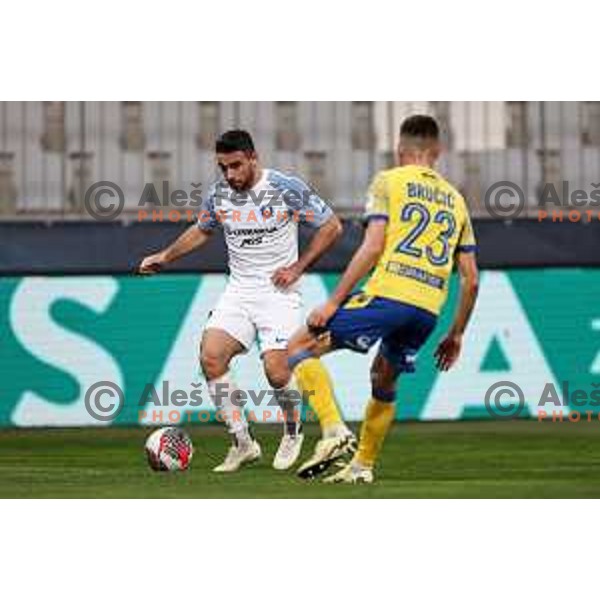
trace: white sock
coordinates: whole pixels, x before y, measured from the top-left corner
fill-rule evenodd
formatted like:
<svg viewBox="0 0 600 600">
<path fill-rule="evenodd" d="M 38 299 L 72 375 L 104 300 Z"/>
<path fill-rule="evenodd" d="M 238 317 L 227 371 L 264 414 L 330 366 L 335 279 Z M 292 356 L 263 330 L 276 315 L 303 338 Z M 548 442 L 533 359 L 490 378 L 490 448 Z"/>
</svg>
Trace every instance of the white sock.
<svg viewBox="0 0 600 600">
<path fill-rule="evenodd" d="M 238 389 L 228 372 L 220 377 L 207 382 L 209 393 L 213 402 L 218 410 L 222 413 L 229 433 L 234 436 L 238 444 L 243 446 L 251 443 L 252 439 L 245 416 L 244 409 L 239 402 L 234 402 L 232 396 Z"/>
<path fill-rule="evenodd" d="M 284 434 L 293 435 L 298 435 L 301 430 L 301 414 L 302 406 L 301 395 L 299 391 L 291 381 L 287 386 L 277 389 L 273 388 L 274 395 L 283 414 L 284 426 Z"/>
</svg>

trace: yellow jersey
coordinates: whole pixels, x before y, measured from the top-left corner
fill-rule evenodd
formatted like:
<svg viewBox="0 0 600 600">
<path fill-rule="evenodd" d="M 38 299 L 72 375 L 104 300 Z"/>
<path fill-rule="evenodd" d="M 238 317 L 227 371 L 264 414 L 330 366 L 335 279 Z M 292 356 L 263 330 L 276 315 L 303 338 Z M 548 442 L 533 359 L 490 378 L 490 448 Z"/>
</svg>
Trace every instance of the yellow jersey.
<svg viewBox="0 0 600 600">
<path fill-rule="evenodd" d="M 366 212 L 367 219 L 383 219 L 387 220 L 385 249 L 363 290 L 367 295 L 383 297 L 413 305 L 438 315 L 447 296 L 447 290 L 456 252 L 473 252 L 477 249 L 474 234 L 465 199 L 455 188 L 433 169 L 414 164 L 382 171 L 377 174 L 369 188 Z"/>
</svg>

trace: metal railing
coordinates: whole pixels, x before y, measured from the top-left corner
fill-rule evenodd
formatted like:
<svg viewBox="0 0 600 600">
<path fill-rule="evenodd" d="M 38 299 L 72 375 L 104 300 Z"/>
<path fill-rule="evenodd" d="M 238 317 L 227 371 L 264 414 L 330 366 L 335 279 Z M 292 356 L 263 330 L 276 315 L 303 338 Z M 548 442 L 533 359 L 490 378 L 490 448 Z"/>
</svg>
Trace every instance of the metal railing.
<svg viewBox="0 0 600 600">
<path fill-rule="evenodd" d="M 125 191 L 125 212 L 136 210 L 145 184 L 154 183 L 159 190 L 167 180 L 171 189 L 189 190 L 192 183 L 209 184 L 216 176 L 213 154 L 214 139 L 219 132 L 236 126 L 251 130 L 264 165 L 297 172 L 312 183 L 343 214 L 361 213 L 368 184 L 375 171 L 393 164 L 398 125 L 405 116 L 419 111 L 436 115 L 442 126 L 446 151 L 438 168 L 466 195 L 474 216 L 493 217 L 485 203 L 486 192 L 498 181 L 512 182 L 524 191 L 525 205 L 519 217 L 535 217 L 541 207 L 571 206 L 575 191 L 594 192 L 594 182 L 600 182 L 600 102 L 362 102 L 0 102 L 0 218 L 86 218 L 82 197 L 91 184 L 98 181 L 114 181 Z M 555 187 L 556 196 L 540 200 L 548 183 Z"/>
</svg>

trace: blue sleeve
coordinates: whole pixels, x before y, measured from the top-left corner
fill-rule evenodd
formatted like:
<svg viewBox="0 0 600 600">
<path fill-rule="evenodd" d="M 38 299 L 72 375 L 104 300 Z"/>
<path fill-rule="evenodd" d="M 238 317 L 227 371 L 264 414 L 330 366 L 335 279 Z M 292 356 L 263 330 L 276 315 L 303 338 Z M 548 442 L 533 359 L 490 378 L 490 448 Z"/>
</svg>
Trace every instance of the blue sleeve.
<svg viewBox="0 0 600 600">
<path fill-rule="evenodd" d="M 213 230 L 219 223 L 216 217 L 215 203 L 216 189 L 216 184 L 211 186 L 208 194 L 203 198 L 198 211 L 197 225 L 200 230 L 207 231 Z"/>
<path fill-rule="evenodd" d="M 301 221 L 311 226 L 316 228 L 320 227 L 333 216 L 333 211 L 323 199 L 308 184 L 298 177 L 288 176 L 273 170 L 269 175 L 268 181 L 273 186 L 282 191 L 282 198 L 288 208 L 298 214 Z"/>
</svg>

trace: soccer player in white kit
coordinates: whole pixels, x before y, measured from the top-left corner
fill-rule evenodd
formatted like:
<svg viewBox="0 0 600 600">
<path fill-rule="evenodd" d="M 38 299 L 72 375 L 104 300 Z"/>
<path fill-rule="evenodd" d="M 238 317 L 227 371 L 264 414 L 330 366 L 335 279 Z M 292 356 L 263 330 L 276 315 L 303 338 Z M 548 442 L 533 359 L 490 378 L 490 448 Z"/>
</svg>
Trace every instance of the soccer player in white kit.
<svg viewBox="0 0 600 600">
<path fill-rule="evenodd" d="M 229 372 L 230 362 L 235 356 L 248 351 L 254 342 L 258 341 L 266 377 L 285 416 L 283 436 L 273 462 L 274 468 L 281 470 L 291 467 L 299 456 L 303 439 L 298 414 L 299 394 L 292 386 L 287 351 L 288 340 L 302 324 L 302 310 L 299 280 L 304 271 L 324 253 L 341 236 L 342 224 L 324 201 L 303 180 L 260 166 L 251 136 L 246 131 L 232 130 L 221 135 L 216 143 L 216 158 L 223 177 L 203 200 L 196 223 L 189 228 L 168 248 L 143 260 L 138 271 L 149 274 L 159 271 L 163 265 L 174 261 L 205 243 L 217 226 L 222 226 L 228 251 L 230 276 L 227 286 L 205 327 L 200 348 L 200 360 L 211 397 L 220 409 L 234 442 L 225 459 L 215 472 L 232 472 L 262 456 L 260 446 L 252 436 L 243 412 L 235 398 L 236 387 Z M 298 221 L 302 221 L 318 229 L 305 251 L 298 257 Z"/>
</svg>

